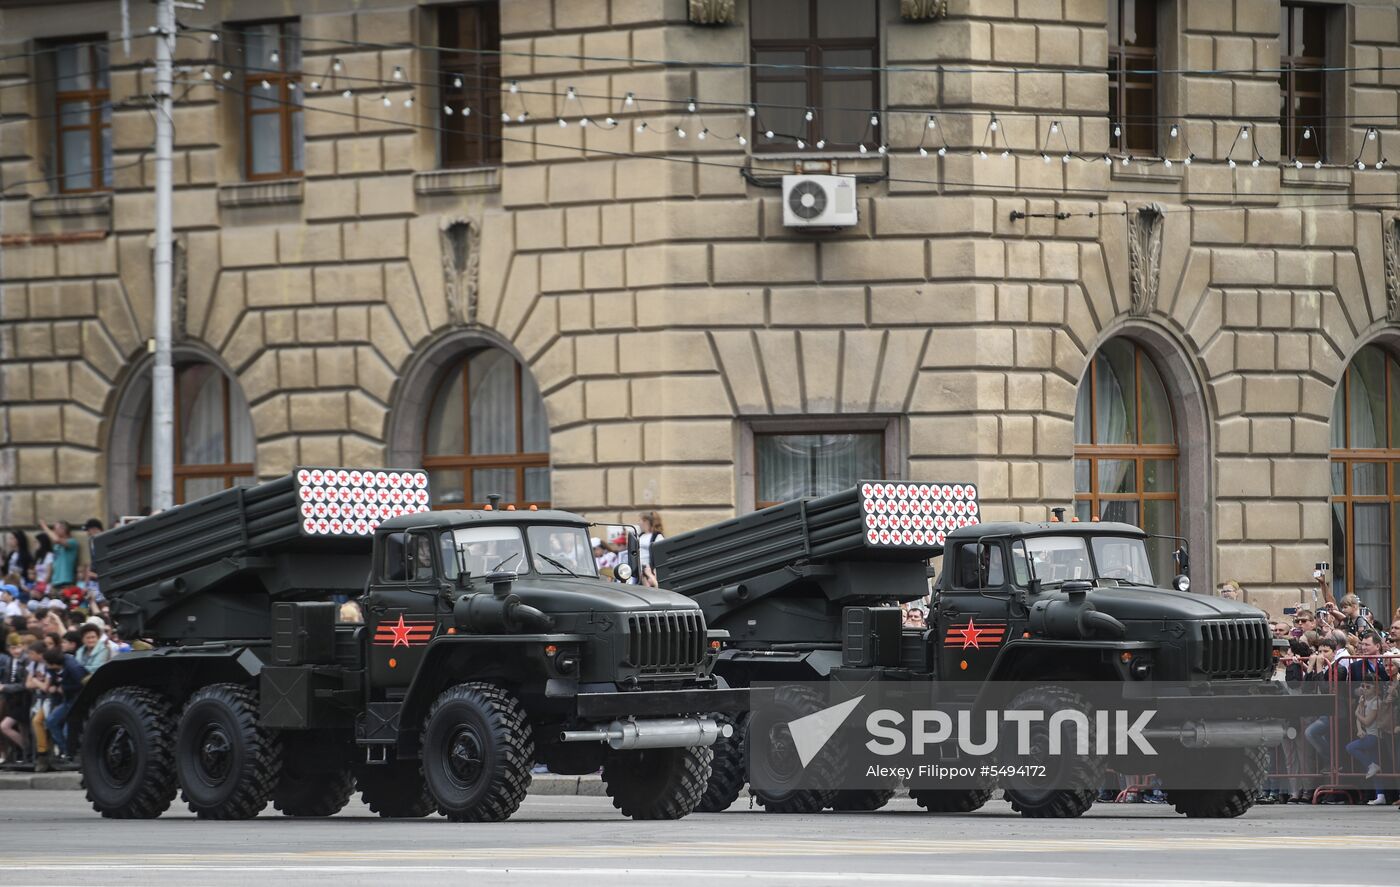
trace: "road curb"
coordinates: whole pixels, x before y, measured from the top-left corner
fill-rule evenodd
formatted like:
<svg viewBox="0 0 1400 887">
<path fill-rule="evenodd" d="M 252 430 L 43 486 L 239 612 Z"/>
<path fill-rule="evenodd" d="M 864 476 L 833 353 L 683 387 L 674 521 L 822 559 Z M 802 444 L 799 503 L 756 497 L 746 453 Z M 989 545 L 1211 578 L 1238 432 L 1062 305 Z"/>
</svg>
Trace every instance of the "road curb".
<svg viewBox="0 0 1400 887">
<path fill-rule="evenodd" d="M 0 774 L 0 790 L 76 790 L 81 788 L 81 775 L 77 772 L 68 771 L 39 774 L 31 773 L 12 773 Z"/>
</svg>

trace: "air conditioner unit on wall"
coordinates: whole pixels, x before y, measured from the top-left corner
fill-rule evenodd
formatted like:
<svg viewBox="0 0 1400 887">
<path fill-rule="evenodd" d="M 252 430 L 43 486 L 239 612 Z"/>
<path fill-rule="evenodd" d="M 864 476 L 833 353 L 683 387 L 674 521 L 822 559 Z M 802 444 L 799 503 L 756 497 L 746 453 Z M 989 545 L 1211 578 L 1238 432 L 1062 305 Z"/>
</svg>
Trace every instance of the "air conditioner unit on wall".
<svg viewBox="0 0 1400 887">
<path fill-rule="evenodd" d="M 854 176 L 828 175 L 786 175 L 782 179 L 784 226 L 800 228 L 836 228 L 855 226 L 858 221 L 856 198 L 856 181 Z"/>
</svg>

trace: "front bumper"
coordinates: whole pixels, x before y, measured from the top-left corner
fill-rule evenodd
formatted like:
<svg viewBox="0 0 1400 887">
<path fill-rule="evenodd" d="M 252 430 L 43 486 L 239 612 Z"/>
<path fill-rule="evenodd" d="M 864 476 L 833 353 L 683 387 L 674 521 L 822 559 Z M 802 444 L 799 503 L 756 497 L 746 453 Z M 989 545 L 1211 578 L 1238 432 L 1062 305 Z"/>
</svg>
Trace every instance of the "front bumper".
<svg viewBox="0 0 1400 887">
<path fill-rule="evenodd" d="M 721 713 L 739 713 L 752 709 L 752 695 L 770 691 L 740 689 L 688 689 L 674 690 L 598 692 L 580 692 L 576 698 L 576 713 L 578 718 L 593 721 L 611 718 L 648 717 L 716 712 Z"/>
</svg>

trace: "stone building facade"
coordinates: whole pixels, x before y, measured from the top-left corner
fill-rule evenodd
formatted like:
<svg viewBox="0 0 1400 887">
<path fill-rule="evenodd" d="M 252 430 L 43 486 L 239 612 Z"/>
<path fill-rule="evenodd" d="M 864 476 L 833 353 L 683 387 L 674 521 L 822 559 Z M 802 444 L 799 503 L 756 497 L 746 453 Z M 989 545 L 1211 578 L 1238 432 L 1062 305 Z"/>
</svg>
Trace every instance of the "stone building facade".
<svg viewBox="0 0 1400 887">
<path fill-rule="evenodd" d="M 518 459 L 497 470 L 547 466 L 535 497 L 609 521 L 658 508 L 673 533 L 763 502 L 757 439 L 776 434 L 870 433 L 885 476 L 977 482 L 988 517 L 1044 517 L 1052 504 L 1109 509 L 1090 489 L 1108 471 L 1120 492 L 1162 492 L 1159 514 L 1192 543 L 1197 587 L 1237 577 L 1253 600 L 1274 608 L 1297 600 L 1317 561 L 1332 561 L 1375 610 L 1394 607 L 1399 505 L 1387 398 L 1357 372 L 1357 400 L 1337 397 L 1358 354 L 1380 354 L 1383 379 L 1397 336 L 1397 173 L 1376 161 L 1400 149 L 1400 11 L 1395 0 L 1316 0 L 1306 42 L 1335 71 L 1318 75 L 1326 111 L 1306 139 L 1280 119 L 1281 59 L 1295 53 L 1280 0 L 1164 0 L 1126 5 L 1154 19 L 1149 104 L 1133 105 L 1114 64 L 1131 49 L 1123 0 L 850 0 L 839 16 L 873 15 L 875 121 L 862 151 L 766 138 L 746 110 L 792 115 L 757 95 L 758 16 L 832 15 L 818 0 L 499 0 L 499 77 L 477 114 L 504 115 L 497 160 L 443 169 L 443 5 L 402 0 L 210 0 L 202 12 L 181 10 L 175 173 L 178 359 L 226 378 L 224 437 L 247 436 L 246 455 L 225 440 L 224 463 L 267 477 L 301 464 L 421 464 L 435 401 L 469 354 L 491 347 L 514 357 L 543 402 L 547 459 Z M 130 42 L 122 42 L 121 3 L 0 1 L 0 525 L 136 511 L 152 326 L 153 131 L 148 4 L 131 3 Z M 258 88 L 223 52 L 241 22 L 294 21 L 299 30 L 302 115 L 298 170 L 252 175 L 243 88 Z M 110 72 L 110 185 L 65 190 L 56 163 L 54 40 L 104 40 Z M 857 226 L 832 232 L 785 228 L 778 174 L 801 166 L 859 176 Z M 1106 440 L 1084 412 L 1122 423 L 1084 393 L 1096 353 L 1149 397 L 1156 378 L 1170 410 L 1167 439 Z M 1380 445 L 1336 432 L 1382 403 Z"/>
</svg>

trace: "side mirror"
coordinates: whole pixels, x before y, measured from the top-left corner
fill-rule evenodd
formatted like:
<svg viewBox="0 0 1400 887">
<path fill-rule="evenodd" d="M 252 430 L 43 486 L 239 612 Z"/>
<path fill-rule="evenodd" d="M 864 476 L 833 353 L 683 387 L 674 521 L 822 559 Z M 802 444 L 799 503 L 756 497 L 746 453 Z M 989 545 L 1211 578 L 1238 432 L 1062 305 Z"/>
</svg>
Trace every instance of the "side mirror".
<svg viewBox="0 0 1400 887">
<path fill-rule="evenodd" d="M 629 528 L 626 535 L 627 555 L 627 562 L 630 572 L 630 576 L 624 577 L 624 581 L 628 581 L 634 576 L 639 576 L 641 572 L 640 553 L 640 543 L 639 538 L 635 531 Z"/>
<path fill-rule="evenodd" d="M 1189 554 L 1184 543 L 1174 551 L 1173 556 L 1177 566 L 1177 570 L 1179 574 L 1186 575 L 1190 573 L 1190 561 Z"/>
<path fill-rule="evenodd" d="M 1027 584 L 1027 593 L 1030 595 L 1038 595 L 1041 591 L 1041 580 L 1037 578 L 1031 578 Z"/>
</svg>

